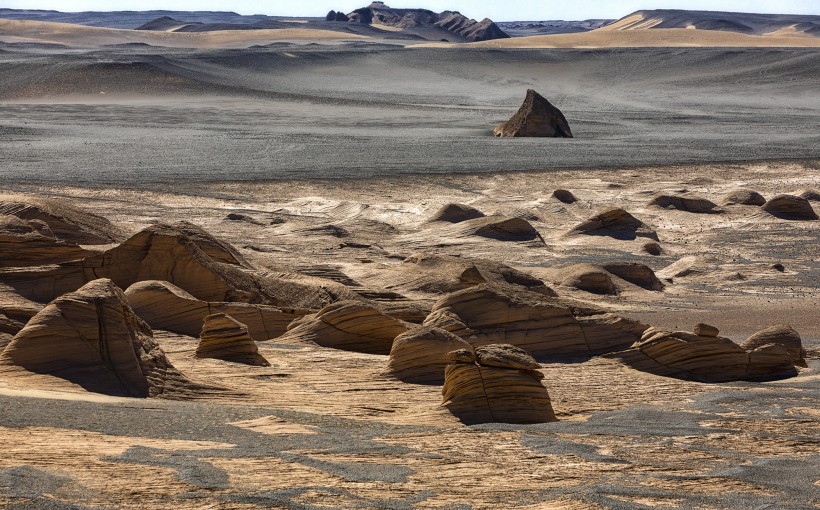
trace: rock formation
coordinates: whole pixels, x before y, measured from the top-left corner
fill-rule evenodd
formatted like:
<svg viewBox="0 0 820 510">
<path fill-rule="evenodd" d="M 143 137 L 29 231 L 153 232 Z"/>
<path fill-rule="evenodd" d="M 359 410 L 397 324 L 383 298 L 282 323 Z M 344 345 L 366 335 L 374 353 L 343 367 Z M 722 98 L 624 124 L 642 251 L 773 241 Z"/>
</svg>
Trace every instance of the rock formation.
<svg viewBox="0 0 820 510">
<path fill-rule="evenodd" d="M 529 89 L 522 105 L 516 114 L 508 121 L 498 125 L 494 130 L 494 135 L 498 137 L 555 137 L 572 138 L 573 136 L 568 123 L 562 112 L 534 90 Z"/>
<path fill-rule="evenodd" d="M 802 345 L 802 340 L 798 332 L 787 325 L 776 325 L 760 331 L 752 335 L 739 345 L 747 350 L 754 350 L 771 344 L 778 345 L 784 348 L 789 354 L 794 363 L 801 366 L 805 366 L 805 351 Z"/>
<path fill-rule="evenodd" d="M 524 424 L 556 421 L 548 391 L 541 381 L 544 375 L 538 371 L 539 365 L 527 352 L 513 346 L 501 344 L 455 351 L 447 355 L 448 364 L 445 371 L 445 379 L 442 391 L 444 404 L 462 423 L 471 424 L 496 422 Z"/>
<path fill-rule="evenodd" d="M 608 295 L 617 294 L 617 288 L 612 280 L 609 272 L 597 266 L 590 264 L 577 264 L 559 270 L 561 285 L 596 294 Z"/>
<path fill-rule="evenodd" d="M 570 191 L 562 189 L 557 189 L 553 191 L 552 196 L 561 202 L 565 204 L 571 204 L 577 202 L 578 200 Z"/>
<path fill-rule="evenodd" d="M 621 262 L 610 262 L 602 265 L 603 269 L 621 279 L 650 291 L 662 291 L 664 287 L 663 283 L 659 280 L 654 271 L 649 267 L 644 264 L 639 263 Z"/>
<path fill-rule="evenodd" d="M 200 342 L 196 351 L 196 356 L 200 358 L 211 358 L 254 366 L 270 366 L 270 364 L 258 351 L 257 345 L 249 334 L 247 326 L 237 321 L 232 317 L 224 313 L 216 313 L 205 317 L 200 336 Z"/>
<path fill-rule="evenodd" d="M 459 224 L 464 235 L 473 235 L 501 241 L 537 241 L 543 244 L 543 239 L 536 229 L 525 219 L 517 217 L 489 216 L 465 221 Z"/>
<path fill-rule="evenodd" d="M 46 224 L 40 220 L 25 221 L 15 216 L 6 215 L 0 217 L 0 267 L 17 267 L 32 266 L 58 263 L 82 258 L 92 253 L 76 244 L 57 239 Z"/>
<path fill-rule="evenodd" d="M 0 355 L 0 373 L 12 377 L 26 375 L 19 372 L 20 367 L 29 373 L 50 375 L 80 386 L 89 391 L 119 396 L 140 397 L 158 396 L 168 391 L 186 387 L 191 385 L 167 360 L 164 353 L 154 340 L 151 329 L 132 312 L 123 293 L 110 279 L 99 279 L 89 283 L 76 292 L 67 294 L 51 302 L 22 329 Z"/>
<path fill-rule="evenodd" d="M 765 198 L 759 193 L 753 190 L 739 189 L 730 192 L 723 196 L 722 201 L 722 205 L 738 205 L 761 206 L 765 204 L 766 202 Z"/>
<path fill-rule="evenodd" d="M 351 22 L 371 24 L 376 23 L 403 29 L 412 32 L 419 30 L 424 31 L 436 30 L 442 35 L 452 35 L 457 39 L 471 41 L 480 41 L 505 38 L 510 37 L 488 18 L 479 22 L 468 18 L 455 11 L 446 11 L 438 13 L 423 9 L 393 9 L 381 2 L 373 2 L 367 7 L 357 9 L 347 15 Z"/>
<path fill-rule="evenodd" d="M 447 295 L 436 303 L 424 324 L 447 330 L 463 338 L 475 347 L 495 343 L 506 343 L 522 348 L 537 358 L 552 355 L 588 355 L 614 351 L 630 346 L 639 338 L 647 326 L 598 309 L 568 300 L 545 296 L 511 287 L 499 288 L 484 284 Z"/>
<path fill-rule="evenodd" d="M 262 341 L 280 336 L 286 332 L 288 326 L 293 320 L 313 312 L 301 309 L 278 308 L 274 306 L 243 303 L 219 302 L 208 302 L 199 300 L 187 292 L 168 282 L 151 280 L 134 283 L 125 291 L 125 295 L 134 311 L 154 329 L 164 330 L 195 337 L 199 334 L 204 318 L 211 314 L 221 313 L 229 315 L 246 326 L 251 337 L 256 341 Z"/>
<path fill-rule="evenodd" d="M 796 195 L 809 201 L 820 201 L 820 191 L 813 189 L 806 189 L 801 191 Z"/>
<path fill-rule="evenodd" d="M 780 345 L 770 343 L 751 349 L 746 349 L 727 338 L 719 337 L 716 332 L 699 326 L 700 335 L 686 332 L 670 332 L 652 328 L 647 329 L 639 341 L 629 349 L 608 355 L 621 361 L 627 365 L 638 370 L 658 375 L 702 382 L 753 381 L 772 380 L 791 377 L 797 374 L 794 362 L 788 351 Z"/>
<path fill-rule="evenodd" d="M 484 217 L 484 213 L 468 205 L 457 203 L 450 203 L 445 205 L 434 214 L 430 219 L 431 222 L 442 221 L 452 223 L 457 223 L 472 219 Z"/>
<path fill-rule="evenodd" d="M 14 195 L 1 195 L 0 200 L 0 215 L 12 215 L 26 221 L 39 220 L 45 223 L 56 238 L 65 242 L 79 245 L 83 244 L 92 245 L 107 244 L 120 241 L 124 237 L 120 229 L 116 227 L 107 219 L 54 199 L 31 198 Z"/>
<path fill-rule="evenodd" d="M 294 321 L 286 334 L 279 338 L 280 341 L 292 340 L 317 344 L 321 346 L 363 353 L 386 355 L 390 354 L 393 342 L 396 337 L 408 331 L 408 325 L 383 313 L 376 308 L 361 302 L 341 301 L 328 306 L 317 313 Z"/>
<path fill-rule="evenodd" d="M 644 223 L 636 218 L 625 210 L 619 208 L 615 208 L 600 212 L 573 228 L 567 235 L 595 235 L 612 237 L 616 239 L 625 240 L 633 240 L 640 236 L 658 241 L 657 233 Z"/>
<path fill-rule="evenodd" d="M 774 197 L 768 201 L 763 205 L 762 209 L 773 216 L 783 219 L 792 220 L 817 220 L 818 216 L 807 199 L 792 195 L 781 194 Z"/>
<path fill-rule="evenodd" d="M 472 349 L 469 343 L 454 334 L 442 329 L 433 327 L 423 327 L 398 335 L 393 342 L 388 362 L 387 373 L 405 382 L 423 384 L 441 384 L 444 380 L 444 373 L 447 362 L 445 358 L 448 352 L 463 349 Z"/>
<path fill-rule="evenodd" d="M 663 250 L 659 243 L 653 242 L 647 242 L 642 247 L 642 251 L 649 254 L 654 256 L 658 256 L 662 254 Z"/>
<path fill-rule="evenodd" d="M 648 205 L 667 209 L 683 211 L 693 213 L 700 213 L 713 214 L 723 212 L 716 204 L 704 198 L 695 196 L 685 195 L 669 195 L 663 194 L 653 198 Z"/>
<path fill-rule="evenodd" d="M 342 12 L 338 11 L 330 10 L 326 16 L 325 21 L 332 21 L 345 22 L 349 21 L 349 17 Z"/>
</svg>

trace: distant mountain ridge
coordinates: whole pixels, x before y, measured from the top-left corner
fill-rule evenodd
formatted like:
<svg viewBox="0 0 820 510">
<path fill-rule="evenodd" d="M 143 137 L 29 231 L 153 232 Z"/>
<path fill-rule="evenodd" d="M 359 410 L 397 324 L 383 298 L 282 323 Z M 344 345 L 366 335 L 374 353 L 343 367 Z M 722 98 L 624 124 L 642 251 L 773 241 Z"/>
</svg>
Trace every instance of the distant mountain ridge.
<svg viewBox="0 0 820 510">
<path fill-rule="evenodd" d="M 777 33 L 803 34 L 809 36 L 820 36 L 820 16 L 810 15 L 765 14 L 710 11 L 663 10 L 639 10 L 604 27 L 605 30 L 664 29 L 694 29 L 736 32 L 751 35 L 763 35 Z"/>
</svg>

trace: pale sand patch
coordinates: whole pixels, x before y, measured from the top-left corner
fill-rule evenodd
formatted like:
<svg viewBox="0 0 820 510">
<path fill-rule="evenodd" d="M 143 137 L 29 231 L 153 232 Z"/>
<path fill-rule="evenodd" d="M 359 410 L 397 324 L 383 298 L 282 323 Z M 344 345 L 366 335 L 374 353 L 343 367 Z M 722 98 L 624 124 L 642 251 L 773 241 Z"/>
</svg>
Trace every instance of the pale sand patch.
<svg viewBox="0 0 820 510">
<path fill-rule="evenodd" d="M 266 416 L 259 419 L 228 423 L 231 425 L 253 431 L 259 433 L 272 435 L 289 434 L 309 434 L 314 435 L 318 433 L 316 427 L 302 425 L 289 422 L 275 416 Z"/>
<path fill-rule="evenodd" d="M 683 29 L 659 29 L 639 28 L 627 30 L 614 30 L 607 26 L 608 30 L 600 29 L 584 33 L 533 36 L 462 44 L 444 43 L 428 43 L 408 46 L 414 48 L 512 48 L 524 49 L 545 48 L 573 48 L 664 47 L 820 47 L 820 38 L 788 36 L 755 36 L 722 31 Z"/>
<path fill-rule="evenodd" d="M 369 37 L 326 30 L 300 28 L 248 30 L 235 30 L 189 33 L 154 31 L 142 31 L 95 27 L 70 24 L 47 22 L 10 20 L 2 19 L 0 23 L 0 41 L 9 42 L 30 42 L 69 45 L 79 47 L 92 47 L 104 45 L 132 43 L 143 43 L 158 46 L 186 48 L 238 48 L 269 43 L 273 41 L 320 40 L 361 40 Z"/>
</svg>

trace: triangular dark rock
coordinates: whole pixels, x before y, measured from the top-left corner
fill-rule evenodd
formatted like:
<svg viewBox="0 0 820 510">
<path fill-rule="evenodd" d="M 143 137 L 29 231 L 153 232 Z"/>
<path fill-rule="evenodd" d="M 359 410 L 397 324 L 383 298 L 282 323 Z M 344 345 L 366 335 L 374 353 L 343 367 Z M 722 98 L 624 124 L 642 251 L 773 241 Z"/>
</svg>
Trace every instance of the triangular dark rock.
<svg viewBox="0 0 820 510">
<path fill-rule="evenodd" d="M 494 130 L 494 135 L 498 137 L 554 137 L 573 138 L 569 125 L 562 112 L 534 90 L 529 89 L 523 104 L 518 111 L 510 120 L 499 125 Z"/>
</svg>

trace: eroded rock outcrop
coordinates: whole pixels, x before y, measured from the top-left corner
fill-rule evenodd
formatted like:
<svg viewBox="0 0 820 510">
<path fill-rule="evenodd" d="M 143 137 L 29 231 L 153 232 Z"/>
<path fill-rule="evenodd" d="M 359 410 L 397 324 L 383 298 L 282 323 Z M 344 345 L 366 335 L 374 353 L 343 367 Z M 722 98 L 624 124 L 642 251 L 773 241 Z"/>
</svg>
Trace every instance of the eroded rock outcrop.
<svg viewBox="0 0 820 510">
<path fill-rule="evenodd" d="M 462 349 L 472 350 L 470 344 L 454 334 L 442 329 L 433 327 L 421 327 L 399 335 L 393 342 L 388 362 L 387 373 L 405 382 L 424 384 L 441 384 L 444 380 L 444 374 L 447 363 L 446 356 L 449 352 Z"/>
<path fill-rule="evenodd" d="M 507 343 L 523 349 L 537 358 L 552 355 L 589 355 L 619 350 L 633 344 L 641 335 L 647 326 L 593 307 L 589 307 L 573 301 L 539 295 L 510 287 L 502 289 L 485 284 L 469 288 L 443 297 L 436 303 L 424 324 L 449 331 L 463 338 L 475 347 L 496 343 Z"/>
<path fill-rule="evenodd" d="M 602 265 L 603 269 L 621 279 L 632 284 L 651 291 L 662 291 L 665 287 L 651 268 L 644 264 L 632 262 L 610 262 Z"/>
<path fill-rule="evenodd" d="M 486 215 L 479 210 L 468 205 L 457 203 L 450 203 L 443 206 L 428 220 L 432 222 L 440 221 L 452 223 L 459 223 L 467 220 L 484 217 Z"/>
<path fill-rule="evenodd" d="M 577 264 L 559 270 L 561 285 L 596 294 L 607 295 L 617 294 L 617 288 L 613 281 L 609 272 L 600 267 L 590 264 Z"/>
<path fill-rule="evenodd" d="M 663 194 L 653 198 L 648 205 L 665 209 L 675 210 L 693 213 L 712 214 L 724 212 L 716 204 L 705 198 L 689 195 L 669 195 Z"/>
<path fill-rule="evenodd" d="M 258 348 L 248 331 L 248 327 L 225 313 L 216 313 L 205 317 L 200 336 L 200 341 L 196 350 L 196 356 L 200 358 L 210 358 L 255 366 L 270 366 L 269 362 L 258 352 Z"/>
<path fill-rule="evenodd" d="M 15 195 L 0 195 L 0 215 L 12 215 L 26 221 L 37 220 L 44 222 L 57 239 L 78 245 L 84 244 L 91 245 L 107 244 L 120 241 L 124 238 L 122 231 L 111 223 L 108 219 L 70 205 L 61 200 L 56 199 L 34 198 Z"/>
<path fill-rule="evenodd" d="M 32 220 L 26 221 L 11 215 L 0 216 L 0 267 L 19 267 L 58 263 L 82 258 L 92 253 L 73 243 L 57 239 L 48 226 L 40 220 Z"/>
<path fill-rule="evenodd" d="M 389 355 L 393 342 L 396 337 L 408 331 L 408 325 L 365 303 L 354 301 L 342 301 L 329 305 L 314 315 L 306 316 L 293 322 L 289 327 L 288 332 L 279 339 L 280 341 L 291 340 L 316 344 L 321 346 L 363 353 Z"/>
<path fill-rule="evenodd" d="M 778 218 L 790 220 L 817 220 L 818 216 L 807 199 L 798 196 L 782 194 L 774 197 L 765 203 L 761 208 L 766 212 Z"/>
<path fill-rule="evenodd" d="M 516 241 L 520 242 L 527 241 L 537 241 L 543 244 L 543 239 L 536 229 L 525 219 L 518 217 L 490 216 L 486 217 L 468 220 L 459 224 L 463 229 L 464 235 L 473 235 L 501 241 Z"/>
<path fill-rule="evenodd" d="M 770 343 L 751 349 L 747 349 L 726 338 L 718 336 L 711 331 L 700 331 L 700 335 L 682 331 L 672 332 L 649 328 L 638 341 L 629 349 L 608 355 L 621 361 L 627 365 L 638 370 L 658 375 L 702 382 L 753 381 L 773 380 L 791 377 L 797 374 L 797 370 L 790 354 L 783 346 Z"/>
<path fill-rule="evenodd" d="M 500 137 L 551 137 L 572 138 L 573 136 L 568 123 L 562 112 L 545 98 L 530 88 L 522 105 L 516 114 L 509 120 L 497 126 L 493 131 L 495 136 Z"/>
<path fill-rule="evenodd" d="M 730 192 L 723 196 L 721 203 L 724 205 L 737 205 L 760 206 L 764 205 L 766 202 L 765 198 L 759 193 L 755 191 L 746 189 L 738 189 Z"/>
<path fill-rule="evenodd" d="M 567 190 L 563 189 L 557 189 L 552 192 L 552 197 L 565 204 L 570 204 L 574 203 L 578 201 L 574 194 Z"/>
<path fill-rule="evenodd" d="M 640 236 L 658 241 L 657 233 L 647 225 L 623 209 L 615 208 L 602 211 L 568 231 L 568 235 L 591 235 L 606 236 L 622 240 L 633 240 Z"/>
<path fill-rule="evenodd" d="M 802 340 L 798 332 L 788 325 L 775 325 L 760 331 L 752 335 L 739 345 L 745 349 L 754 350 L 772 344 L 781 346 L 788 352 L 795 364 L 805 367 L 805 351 L 802 344 Z"/>
<path fill-rule="evenodd" d="M 455 351 L 447 355 L 448 364 L 445 370 L 445 379 L 442 391 L 444 405 L 460 420 L 466 424 L 489 423 L 493 422 L 526 424 L 551 422 L 556 420 L 547 388 L 542 384 L 543 374 L 538 371 L 539 365 L 528 353 L 514 346 L 501 344 Z"/>
<path fill-rule="evenodd" d="M 192 387 L 191 383 L 174 368 L 153 338 L 152 330 L 131 310 L 123 293 L 110 279 L 99 279 L 89 283 L 79 290 L 56 299 L 31 319 L 0 354 L 0 373 L 12 378 L 35 374 L 45 374 L 69 381 L 89 391 L 111 395 L 134 397 L 152 397 Z"/>
<path fill-rule="evenodd" d="M 286 332 L 288 326 L 293 320 L 313 312 L 303 309 L 281 308 L 266 305 L 225 302 L 210 302 L 199 300 L 184 290 L 168 282 L 151 280 L 134 283 L 125 291 L 125 295 L 134 311 L 153 328 L 164 330 L 195 337 L 199 334 L 204 318 L 211 314 L 221 313 L 229 315 L 246 326 L 251 337 L 257 341 L 262 341 L 280 336 Z"/>
</svg>

